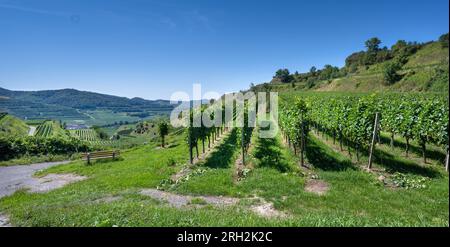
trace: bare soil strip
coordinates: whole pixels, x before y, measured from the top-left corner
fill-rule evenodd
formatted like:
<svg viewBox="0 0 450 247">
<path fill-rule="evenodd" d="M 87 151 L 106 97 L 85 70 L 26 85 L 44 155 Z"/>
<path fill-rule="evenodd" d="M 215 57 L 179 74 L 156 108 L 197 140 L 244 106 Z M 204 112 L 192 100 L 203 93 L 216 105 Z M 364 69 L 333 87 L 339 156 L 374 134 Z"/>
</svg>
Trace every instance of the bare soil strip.
<svg viewBox="0 0 450 247">
<path fill-rule="evenodd" d="M 196 199 L 199 202 L 204 202 L 204 203 L 220 207 L 221 206 L 231 206 L 235 205 L 239 202 L 238 198 L 227 197 L 217 196 L 194 196 L 180 195 L 155 189 L 145 189 L 141 191 L 141 194 L 145 195 L 157 200 L 166 202 L 170 205 L 177 208 L 194 204 Z"/>
<path fill-rule="evenodd" d="M 305 187 L 305 191 L 317 194 L 318 195 L 324 195 L 329 189 L 329 185 L 325 181 L 316 179 L 309 179 L 306 183 Z"/>
<path fill-rule="evenodd" d="M 60 188 L 70 183 L 72 183 L 80 181 L 87 179 L 88 178 L 84 176 L 80 176 L 73 174 L 49 174 L 45 176 L 35 179 L 25 186 L 25 188 L 27 188 L 32 192 L 42 193 L 50 191 L 56 189 Z"/>
<path fill-rule="evenodd" d="M 198 196 L 180 195 L 168 192 L 155 189 L 142 189 L 140 194 L 151 197 L 156 200 L 168 203 L 171 206 L 176 208 L 193 207 L 202 207 L 207 205 L 211 205 L 217 207 L 224 207 L 237 205 L 241 199 L 232 197 L 216 196 Z M 287 217 L 289 214 L 276 210 L 271 202 L 267 202 L 261 198 L 256 197 L 249 199 L 258 201 L 255 205 L 250 206 L 250 210 L 256 214 L 262 217 L 268 218 L 279 217 Z"/>
<path fill-rule="evenodd" d="M 274 208 L 273 203 L 271 203 L 265 202 L 265 203 L 257 205 L 251 206 L 250 209 L 256 214 L 266 218 L 284 218 L 289 216 L 286 213 L 279 211 Z"/>
<path fill-rule="evenodd" d="M 116 196 L 108 195 L 110 196 L 106 196 L 95 200 L 94 203 L 109 203 L 117 201 L 122 199 L 124 197 L 120 196 Z"/>
</svg>

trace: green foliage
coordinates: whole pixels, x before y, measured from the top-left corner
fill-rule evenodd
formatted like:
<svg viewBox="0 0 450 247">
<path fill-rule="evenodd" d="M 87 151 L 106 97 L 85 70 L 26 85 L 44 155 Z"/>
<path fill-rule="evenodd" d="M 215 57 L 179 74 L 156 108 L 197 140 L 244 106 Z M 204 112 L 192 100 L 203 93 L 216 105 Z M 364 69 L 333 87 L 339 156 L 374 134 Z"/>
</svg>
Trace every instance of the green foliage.
<svg viewBox="0 0 450 247">
<path fill-rule="evenodd" d="M 160 122 L 158 125 L 158 131 L 160 138 L 161 136 L 162 143 L 162 147 L 166 146 L 165 145 L 165 137 L 168 133 L 169 131 L 169 127 L 167 122 Z"/>
<path fill-rule="evenodd" d="M 400 77 L 398 73 L 398 72 L 401 68 L 401 66 L 398 62 L 394 61 L 390 61 L 384 65 L 383 71 L 383 75 L 385 83 L 389 85 L 393 84 L 398 81 Z"/>
<path fill-rule="evenodd" d="M 407 189 L 423 189 L 427 187 L 427 183 L 431 179 L 424 177 L 415 175 L 407 174 L 397 172 L 392 175 L 392 180 L 395 186 L 400 187 Z"/>
<path fill-rule="evenodd" d="M 238 128 L 237 133 L 238 131 L 238 136 L 241 136 L 241 141 L 240 139 L 239 145 L 242 149 L 245 155 L 246 154 L 247 154 L 251 141 L 252 134 L 255 126 L 251 126 L 249 122 L 249 114 L 250 109 L 248 104 L 244 104 L 243 115 L 243 127 Z"/>
<path fill-rule="evenodd" d="M 60 154 L 74 153 L 81 152 L 85 152 L 91 150 L 91 147 L 84 142 L 82 142 L 74 138 L 67 139 L 54 137 L 46 138 L 32 136 L 20 137 L 16 137 L 6 136 L 0 135 L 0 153 L 2 154 L 0 157 L 1 160 L 6 160 L 20 157 L 24 155 L 37 155 Z"/>
<path fill-rule="evenodd" d="M 93 126 L 92 129 L 96 132 L 98 137 L 102 140 L 107 140 L 109 137 L 109 135 L 102 129 L 98 126 Z"/>
<path fill-rule="evenodd" d="M 373 37 L 365 42 L 365 47 L 366 45 L 367 50 L 369 53 L 373 52 L 377 52 L 379 49 L 379 45 L 381 44 L 381 40 L 376 37 Z"/>
<path fill-rule="evenodd" d="M 283 83 L 287 83 L 291 81 L 292 79 L 292 75 L 291 77 L 290 73 L 288 69 L 278 69 L 275 74 L 274 79 L 276 79 Z"/>
<path fill-rule="evenodd" d="M 439 41 L 440 43 L 443 48 L 448 48 L 449 46 L 449 33 L 445 33 L 447 34 L 444 34 L 439 37 Z"/>
<path fill-rule="evenodd" d="M 372 135 L 375 113 L 379 112 L 381 116 L 381 130 L 395 134 L 400 134 L 408 140 L 414 139 L 422 144 L 423 154 L 425 154 L 425 143 L 432 143 L 445 148 L 448 143 L 448 96 L 443 95 L 405 94 L 387 94 L 355 95 L 337 94 L 333 95 L 325 94 L 309 94 L 301 96 L 308 106 L 307 117 L 316 128 L 335 136 L 346 139 L 357 148 L 367 147 Z M 290 118 L 298 119 L 295 111 L 302 109 L 300 106 L 294 107 L 294 102 L 298 101 L 295 95 L 287 95 L 281 100 L 280 127 L 293 139 L 295 131 L 299 132 L 299 127 L 292 125 L 299 124 L 298 120 L 291 120 L 292 126 L 288 124 Z"/>
<path fill-rule="evenodd" d="M 10 135 L 17 136 L 24 136 L 28 135 L 28 132 L 29 128 L 26 123 L 19 119 L 13 116 L 6 113 L 1 113 L 0 122 L 0 134 Z"/>
</svg>

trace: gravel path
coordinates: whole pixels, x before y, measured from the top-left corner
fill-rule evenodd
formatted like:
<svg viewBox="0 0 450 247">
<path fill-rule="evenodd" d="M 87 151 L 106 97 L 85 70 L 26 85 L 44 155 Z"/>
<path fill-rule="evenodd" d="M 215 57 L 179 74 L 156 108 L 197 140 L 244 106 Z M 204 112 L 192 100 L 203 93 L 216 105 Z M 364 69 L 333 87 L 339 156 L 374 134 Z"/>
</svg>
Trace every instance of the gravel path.
<svg viewBox="0 0 450 247">
<path fill-rule="evenodd" d="M 38 178 L 33 178 L 32 176 L 35 172 L 54 166 L 68 163 L 71 161 L 63 161 L 59 162 L 51 162 L 28 165 L 9 166 L 7 167 L 0 167 L 0 198 L 12 194 L 16 191 L 22 188 L 29 188 L 33 189 L 34 186 L 39 183 L 40 179 Z"/>
<path fill-rule="evenodd" d="M 9 222 L 9 218 L 5 215 L 0 213 L 0 227 L 12 227 L 12 226 Z"/>
</svg>

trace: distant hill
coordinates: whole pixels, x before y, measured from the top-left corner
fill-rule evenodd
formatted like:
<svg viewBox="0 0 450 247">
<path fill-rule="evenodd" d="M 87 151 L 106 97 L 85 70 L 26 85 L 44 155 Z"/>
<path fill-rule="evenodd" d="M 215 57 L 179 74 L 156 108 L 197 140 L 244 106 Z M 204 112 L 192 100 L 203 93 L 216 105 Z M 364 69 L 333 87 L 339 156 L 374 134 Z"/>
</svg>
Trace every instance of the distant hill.
<svg viewBox="0 0 450 247">
<path fill-rule="evenodd" d="M 72 89 L 51 90 L 37 91 L 13 91 L 2 88 L 0 88 L 0 95 L 18 100 L 35 102 L 45 104 L 57 105 L 80 109 L 110 108 L 110 109 L 119 108 L 133 108 L 142 107 L 155 109 L 156 108 L 172 108 L 169 101 L 163 100 L 146 100 L 139 98 L 130 99 L 125 97 L 121 97 L 115 96 Z"/>
<path fill-rule="evenodd" d="M 103 111 L 112 112 L 107 122 L 99 122 L 99 124 L 108 123 L 115 120 L 114 114 L 119 114 L 124 119 L 136 120 L 140 118 L 150 117 L 156 115 L 166 115 L 176 106 L 170 104 L 170 101 L 164 100 L 147 100 L 140 98 L 129 98 L 76 90 L 70 89 L 35 91 L 14 91 L 0 88 L 0 111 L 5 111 L 9 113 L 25 119 L 61 119 L 65 120 L 70 119 L 83 121 L 96 118 L 85 114 L 88 111 Z"/>
<path fill-rule="evenodd" d="M 449 90 L 449 59 L 448 34 L 444 34 L 438 40 L 425 43 L 409 42 L 400 40 L 390 48 L 384 47 L 378 47 L 379 42 L 373 50 L 355 52 L 347 57 L 345 66 L 340 68 L 328 65 L 321 69 L 313 67 L 309 72 L 301 73 L 291 73 L 287 70 L 280 69 L 270 82 L 251 86 L 252 91 L 266 91 L 270 90 L 279 92 L 296 90 L 303 91 L 335 91 L 358 92 L 387 91 L 445 92 Z"/>
</svg>

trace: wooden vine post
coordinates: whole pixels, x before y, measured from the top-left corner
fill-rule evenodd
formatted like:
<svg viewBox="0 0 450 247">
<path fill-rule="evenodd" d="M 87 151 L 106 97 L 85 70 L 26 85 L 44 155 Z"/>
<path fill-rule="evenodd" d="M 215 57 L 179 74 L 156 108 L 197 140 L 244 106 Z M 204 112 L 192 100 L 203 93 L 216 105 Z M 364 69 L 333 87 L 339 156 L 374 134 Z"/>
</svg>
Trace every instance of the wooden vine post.
<svg viewBox="0 0 450 247">
<path fill-rule="evenodd" d="M 242 131 L 241 137 L 241 141 L 242 157 L 242 164 L 245 165 L 245 154 L 244 139 L 244 133 L 245 129 L 243 126 L 241 133 Z"/>
<path fill-rule="evenodd" d="M 369 155 L 368 167 L 366 167 L 370 170 L 372 167 L 373 156 L 373 152 L 375 144 L 377 133 L 378 135 L 379 117 L 379 113 L 377 112 L 375 116 L 375 120 L 373 132 L 372 138 Z"/>
<path fill-rule="evenodd" d="M 193 164 L 193 150 L 192 146 L 191 133 L 188 133 L 189 150 L 190 164 Z"/>
<path fill-rule="evenodd" d="M 193 150 L 192 143 L 193 121 L 193 114 L 191 111 L 190 116 L 188 130 L 188 139 L 189 153 L 190 163 L 192 166 L 193 162 Z"/>
<path fill-rule="evenodd" d="M 445 169 L 448 173 L 449 169 L 449 152 L 447 148 L 446 161 L 445 165 Z"/>
<path fill-rule="evenodd" d="M 300 149 L 301 165 L 303 168 L 304 164 L 304 137 L 305 139 L 304 134 L 304 129 L 303 114 L 301 114 L 301 132 Z"/>
<path fill-rule="evenodd" d="M 448 173 L 449 169 L 449 150 L 450 140 L 450 136 L 448 136 L 447 143 L 447 148 L 445 164 L 445 169 Z M 448 126 L 447 126 L 447 131 L 449 131 L 448 127 L 449 128 Z"/>
</svg>

